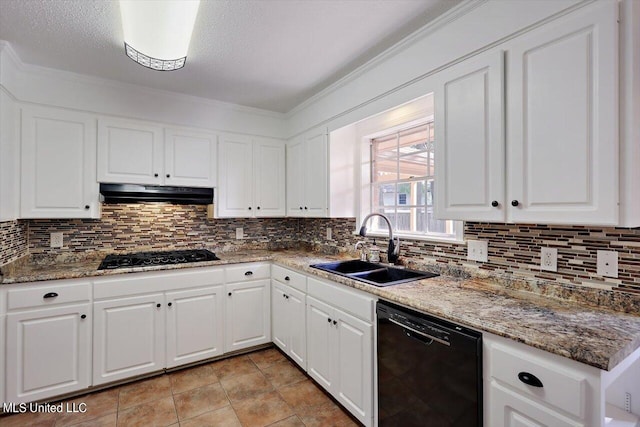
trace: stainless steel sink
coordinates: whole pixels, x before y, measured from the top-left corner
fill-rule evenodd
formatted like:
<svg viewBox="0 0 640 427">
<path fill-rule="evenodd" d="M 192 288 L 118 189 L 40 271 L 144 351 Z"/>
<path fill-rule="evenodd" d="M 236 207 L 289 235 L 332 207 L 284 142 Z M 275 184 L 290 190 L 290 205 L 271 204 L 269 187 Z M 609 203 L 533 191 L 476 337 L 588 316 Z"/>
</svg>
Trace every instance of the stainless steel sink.
<svg viewBox="0 0 640 427">
<path fill-rule="evenodd" d="M 438 276 L 438 274 L 418 271 L 389 266 L 357 260 L 348 260 L 350 261 L 332 262 L 311 265 L 311 267 L 346 277 L 379 287 L 389 286 L 412 281 Z"/>
</svg>

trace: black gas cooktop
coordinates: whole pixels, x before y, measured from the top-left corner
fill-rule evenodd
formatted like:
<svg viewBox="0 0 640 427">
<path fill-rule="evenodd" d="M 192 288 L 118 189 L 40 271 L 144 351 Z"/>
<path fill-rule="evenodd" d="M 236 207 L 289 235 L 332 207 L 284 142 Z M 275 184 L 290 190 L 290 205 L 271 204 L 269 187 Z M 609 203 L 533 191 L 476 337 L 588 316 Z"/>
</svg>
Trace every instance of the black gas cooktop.
<svg viewBox="0 0 640 427">
<path fill-rule="evenodd" d="M 149 266 L 187 263 L 220 260 L 215 254 L 207 250 L 200 249 L 198 250 L 155 251 L 153 252 L 142 252 L 126 254 L 110 255 L 106 256 L 98 268 L 99 270 Z"/>
</svg>

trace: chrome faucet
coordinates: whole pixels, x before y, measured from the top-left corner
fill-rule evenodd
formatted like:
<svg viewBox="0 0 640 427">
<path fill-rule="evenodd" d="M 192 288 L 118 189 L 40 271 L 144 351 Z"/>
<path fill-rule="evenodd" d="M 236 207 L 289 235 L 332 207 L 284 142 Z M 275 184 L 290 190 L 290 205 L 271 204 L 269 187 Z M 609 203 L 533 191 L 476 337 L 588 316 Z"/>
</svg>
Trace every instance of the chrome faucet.
<svg viewBox="0 0 640 427">
<path fill-rule="evenodd" d="M 363 261 L 367 261 L 367 258 L 364 246 L 365 242 L 363 241 L 358 241 L 355 245 L 355 249 L 357 252 L 359 248 L 362 247 L 362 249 L 360 249 L 360 260 Z"/>
<path fill-rule="evenodd" d="M 389 263 L 394 263 L 398 260 L 399 256 L 399 237 L 396 237 L 396 241 L 394 244 L 393 230 L 390 221 L 386 215 L 374 212 L 366 216 L 363 221 L 359 233 L 361 236 L 365 237 L 367 229 L 366 226 L 367 221 L 373 216 L 379 216 L 385 220 L 387 224 L 389 233 L 389 244 L 387 254 Z"/>
</svg>

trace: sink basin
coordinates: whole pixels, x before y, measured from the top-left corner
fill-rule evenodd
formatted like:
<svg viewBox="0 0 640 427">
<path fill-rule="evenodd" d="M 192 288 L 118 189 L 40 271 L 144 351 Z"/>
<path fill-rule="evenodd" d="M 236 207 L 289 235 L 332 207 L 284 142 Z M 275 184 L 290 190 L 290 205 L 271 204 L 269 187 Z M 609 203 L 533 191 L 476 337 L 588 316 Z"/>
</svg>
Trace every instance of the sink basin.
<svg viewBox="0 0 640 427">
<path fill-rule="evenodd" d="M 350 261 L 333 262 L 311 265 L 311 267 L 346 277 L 379 287 L 384 287 L 417 280 L 438 276 L 438 274 L 405 269 L 357 260 L 348 260 Z"/>
</svg>

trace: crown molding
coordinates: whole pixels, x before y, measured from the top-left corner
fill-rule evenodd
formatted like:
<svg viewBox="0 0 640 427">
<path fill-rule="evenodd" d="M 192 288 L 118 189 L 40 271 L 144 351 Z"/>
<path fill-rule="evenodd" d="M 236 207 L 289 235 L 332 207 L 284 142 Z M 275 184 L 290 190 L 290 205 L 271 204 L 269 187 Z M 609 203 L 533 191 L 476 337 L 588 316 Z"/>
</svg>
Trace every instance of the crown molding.
<svg viewBox="0 0 640 427">
<path fill-rule="evenodd" d="M 139 85 L 83 74 L 30 64 L 23 62 L 13 48 L 10 43 L 4 40 L 0 40 L 0 53 L 6 53 L 20 73 L 29 73 L 40 76 L 58 79 L 63 79 L 68 81 L 130 91 L 134 90 L 147 95 L 166 96 L 185 101 L 238 112 L 280 119 L 285 119 L 285 114 L 278 112 L 230 103 L 208 98 L 206 98 Z"/>
<path fill-rule="evenodd" d="M 489 0 L 463 0 L 461 3 L 447 11 L 443 14 L 430 21 L 425 25 L 382 52 L 375 57 L 360 66 L 345 76 L 313 95 L 284 114 L 285 118 L 289 119 L 296 114 L 307 107 L 356 79 L 382 62 L 402 51 L 415 42 L 445 26 L 451 22 L 471 12 Z"/>
</svg>

